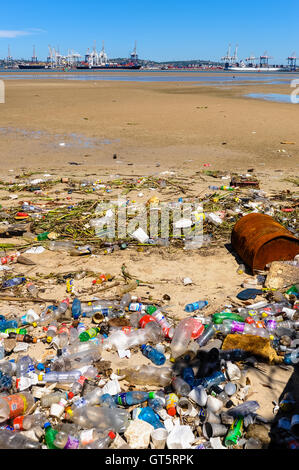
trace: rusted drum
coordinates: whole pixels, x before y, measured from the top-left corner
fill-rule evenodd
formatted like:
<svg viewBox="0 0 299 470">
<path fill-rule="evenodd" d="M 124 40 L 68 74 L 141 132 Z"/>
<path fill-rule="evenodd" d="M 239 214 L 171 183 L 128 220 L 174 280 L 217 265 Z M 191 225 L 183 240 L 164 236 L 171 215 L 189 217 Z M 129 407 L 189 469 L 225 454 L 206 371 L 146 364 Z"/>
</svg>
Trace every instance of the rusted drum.
<svg viewBox="0 0 299 470">
<path fill-rule="evenodd" d="M 267 215 L 256 213 L 251 213 L 241 218 L 234 226 L 231 236 L 231 242 L 233 248 L 247 265 L 255 272 L 264 269 L 267 263 L 274 261 L 292 260 L 299 252 L 299 240 L 289 231 L 271 217 Z"/>
</svg>

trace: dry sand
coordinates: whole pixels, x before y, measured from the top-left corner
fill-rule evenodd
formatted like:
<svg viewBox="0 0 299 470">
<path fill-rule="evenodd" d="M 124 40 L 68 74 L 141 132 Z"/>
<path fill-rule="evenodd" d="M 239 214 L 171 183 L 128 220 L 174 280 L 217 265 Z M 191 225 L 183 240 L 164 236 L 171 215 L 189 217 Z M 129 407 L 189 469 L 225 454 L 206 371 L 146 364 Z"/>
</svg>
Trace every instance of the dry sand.
<svg viewBox="0 0 299 470">
<path fill-rule="evenodd" d="M 284 180 L 298 171 L 299 134 L 298 129 L 299 106 L 246 99 L 243 95 L 250 92 L 289 93 L 289 85 L 242 85 L 231 87 L 200 86 L 194 83 L 147 83 L 46 80 L 6 80 L 6 103 L 0 106 L 0 173 L 3 179 L 9 181 L 22 172 L 45 172 L 59 177 L 99 179 L 109 180 L 110 175 L 155 175 L 167 171 L 186 177 L 194 196 L 206 193 L 210 184 L 226 184 L 230 181 L 203 178 L 195 173 L 205 169 L 245 172 L 251 167 L 261 182 L 261 190 L 276 191 L 296 188 Z M 186 315 L 183 309 L 188 302 L 206 298 L 210 303 L 205 313 L 214 313 L 234 299 L 249 274 L 241 276 L 236 273 L 238 263 L 225 244 L 194 251 L 156 249 L 139 252 L 132 248 L 105 256 L 73 258 L 66 254 L 54 255 L 48 251 L 40 255 L 29 255 L 37 263 L 35 267 L 16 264 L 15 273 L 38 277 L 39 273 L 78 271 L 89 269 L 101 273 L 109 272 L 119 277 L 123 262 L 130 272 L 149 285 L 138 288 L 137 295 L 160 300 L 167 293 L 170 297 L 168 308 L 171 316 L 181 318 Z M 251 374 L 253 396 L 261 405 L 260 414 L 267 418 L 273 418 L 273 400 L 277 400 L 292 372 L 265 365 L 266 375 Z M 150 363 L 141 354 L 120 360 L 116 353 L 103 353 L 104 358 L 112 359 L 114 372 L 120 365 Z M 45 280 L 42 297 L 62 300 L 66 294 L 65 287 Z M 55 197 L 62 202 L 68 197 L 71 204 L 83 199 L 82 195 L 68 195 L 65 185 L 57 185 Z M 2 313 L 14 311 L 22 315 L 30 305 L 2 302 Z M 40 343 L 29 349 L 37 360 L 42 360 L 48 347 Z M 73 282 L 85 300 L 84 288 L 90 287 L 91 278 Z M 142 190 L 144 202 L 154 195 L 161 197 L 157 191 Z M 0 203 L 6 208 L 14 203 L 7 199 L 7 193 L 2 193 Z M 100 296 L 107 299 L 116 293 L 113 288 Z M 183 286 L 183 277 L 191 277 L 193 285 Z M 29 200 L 28 193 L 21 193 L 18 200 Z M 129 194 L 130 200 L 139 199 L 136 191 Z M 173 194 L 174 201 L 185 194 Z M 296 142 L 290 145 L 282 145 L 282 141 Z M 34 305 L 37 312 L 44 306 Z M 73 134 L 83 136 L 80 141 Z M 80 163 L 77 167 L 68 162 Z M 119 196 L 116 190 L 111 196 Z M 89 194 L 88 199 L 97 197 Z"/>
</svg>

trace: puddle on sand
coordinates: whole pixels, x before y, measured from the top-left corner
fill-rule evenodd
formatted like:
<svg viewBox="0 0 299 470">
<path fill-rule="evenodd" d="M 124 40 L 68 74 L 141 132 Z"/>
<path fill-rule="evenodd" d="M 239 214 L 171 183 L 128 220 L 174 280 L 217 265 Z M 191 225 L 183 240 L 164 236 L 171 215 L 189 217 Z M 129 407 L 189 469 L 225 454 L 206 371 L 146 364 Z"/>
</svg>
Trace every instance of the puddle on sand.
<svg viewBox="0 0 299 470">
<path fill-rule="evenodd" d="M 16 128 L 8 127 L 2 127 L 0 130 L 0 135 L 11 135 L 23 137 L 37 140 L 40 139 L 42 143 L 61 148 L 76 148 L 74 147 L 92 148 L 104 145 L 108 145 L 114 142 L 119 142 L 119 139 L 113 141 L 106 139 L 101 139 L 93 137 L 89 137 L 82 135 L 74 133 L 68 134 L 51 134 L 40 130 L 34 131 Z"/>
<path fill-rule="evenodd" d="M 276 102 L 293 104 L 291 100 L 291 95 L 270 93 L 266 94 L 262 93 L 253 93 L 245 95 L 245 96 L 250 98 Z"/>
</svg>

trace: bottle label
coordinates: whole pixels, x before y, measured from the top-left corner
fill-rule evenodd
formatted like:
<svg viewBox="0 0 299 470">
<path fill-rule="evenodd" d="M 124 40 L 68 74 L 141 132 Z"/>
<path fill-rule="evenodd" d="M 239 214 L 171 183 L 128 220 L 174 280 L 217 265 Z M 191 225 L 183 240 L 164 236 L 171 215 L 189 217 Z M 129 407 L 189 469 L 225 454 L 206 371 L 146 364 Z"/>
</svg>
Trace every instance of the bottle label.
<svg viewBox="0 0 299 470">
<path fill-rule="evenodd" d="M 129 306 L 129 311 L 141 311 L 142 307 L 142 304 L 140 303 L 130 303 Z"/>
<path fill-rule="evenodd" d="M 9 407 L 10 411 L 9 418 L 14 418 L 22 414 L 27 410 L 28 404 L 26 398 L 23 394 L 14 394 L 16 395 L 12 395 L 5 397 L 1 398 L 6 401 Z"/>
<path fill-rule="evenodd" d="M 244 329 L 244 323 L 241 323 L 233 321 L 232 324 L 232 333 L 234 332 L 243 333 Z"/>
<path fill-rule="evenodd" d="M 68 439 L 66 444 L 64 448 L 67 449 L 77 449 L 79 445 L 79 440 L 76 438 L 72 436 L 68 436 Z"/>
<path fill-rule="evenodd" d="M 165 398 L 166 405 L 166 409 L 174 407 L 177 404 L 178 400 L 178 396 L 176 394 L 172 393 L 168 395 Z"/>
<path fill-rule="evenodd" d="M 82 445 L 84 446 L 94 441 L 93 435 L 94 431 L 94 429 L 90 429 L 88 430 L 82 431 L 80 435 L 80 440 Z"/>
<path fill-rule="evenodd" d="M 119 405 L 127 406 L 127 402 L 126 398 L 127 394 L 124 392 L 125 393 L 120 393 L 118 396 L 117 400 Z"/>
<path fill-rule="evenodd" d="M 146 324 L 152 321 L 156 321 L 155 320 L 151 315 L 146 315 L 144 316 L 139 320 L 139 324 L 141 328 L 143 328 L 147 325 Z"/>
<path fill-rule="evenodd" d="M 16 430 L 21 430 L 25 429 L 23 427 L 24 416 L 20 416 L 16 417 L 13 421 L 13 429 Z"/>
<path fill-rule="evenodd" d="M 84 399 L 83 397 L 75 401 L 73 405 L 74 406 L 77 408 L 83 407 L 83 406 L 87 405 L 87 403 L 86 399 Z"/>
</svg>

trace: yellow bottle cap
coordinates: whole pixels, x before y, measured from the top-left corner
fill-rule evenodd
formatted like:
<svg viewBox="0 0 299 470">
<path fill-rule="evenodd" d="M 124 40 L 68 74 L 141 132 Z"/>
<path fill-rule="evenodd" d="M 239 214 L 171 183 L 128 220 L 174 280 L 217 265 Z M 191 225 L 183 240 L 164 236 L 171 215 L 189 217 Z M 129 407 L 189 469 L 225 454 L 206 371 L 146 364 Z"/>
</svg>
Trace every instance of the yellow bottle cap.
<svg viewBox="0 0 299 470">
<path fill-rule="evenodd" d="M 175 362 L 175 359 L 174 358 L 170 358 L 170 362 Z"/>
<path fill-rule="evenodd" d="M 52 337 L 48 336 L 46 340 L 48 342 L 46 343 L 51 343 L 52 339 Z"/>
<path fill-rule="evenodd" d="M 274 337 L 275 336 L 271 335 L 268 337 L 272 340 L 274 340 Z"/>
<path fill-rule="evenodd" d="M 263 318 L 265 318 L 269 315 L 265 312 L 263 312 L 262 315 Z"/>
<path fill-rule="evenodd" d="M 34 328 L 37 327 L 37 323 L 35 322 L 33 322 L 32 325 Z"/>
<path fill-rule="evenodd" d="M 43 374 L 39 374 L 38 376 L 38 380 L 41 381 L 43 380 Z"/>
</svg>

